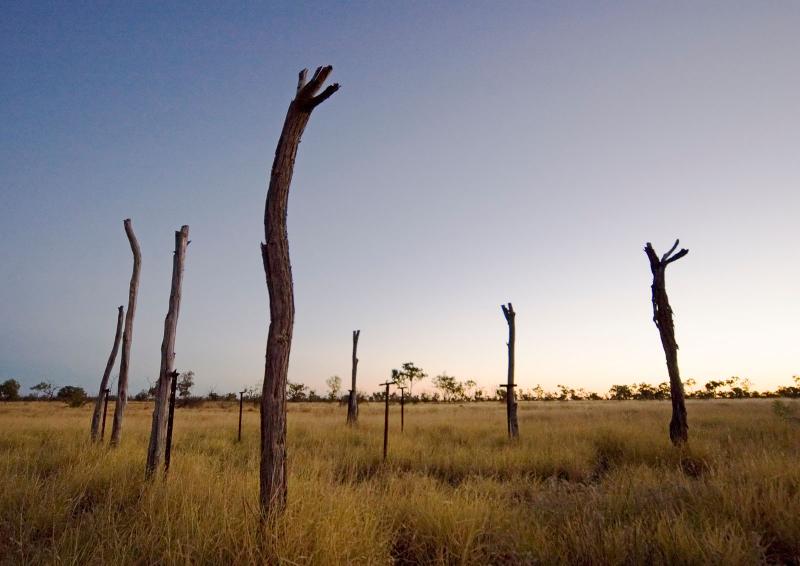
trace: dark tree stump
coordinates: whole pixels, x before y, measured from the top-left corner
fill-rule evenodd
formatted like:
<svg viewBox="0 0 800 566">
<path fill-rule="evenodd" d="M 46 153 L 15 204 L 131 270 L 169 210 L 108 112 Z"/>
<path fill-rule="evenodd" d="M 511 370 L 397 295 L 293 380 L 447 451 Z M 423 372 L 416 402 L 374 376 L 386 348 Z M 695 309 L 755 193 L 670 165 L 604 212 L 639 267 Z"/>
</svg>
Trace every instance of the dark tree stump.
<svg viewBox="0 0 800 566">
<path fill-rule="evenodd" d="M 665 286 L 665 272 L 666 266 L 688 254 L 689 249 L 682 249 L 673 255 L 680 241 L 676 240 L 672 248 L 659 259 L 650 242 L 645 245 L 644 251 L 648 257 L 653 277 L 652 292 L 653 320 L 658 329 L 665 354 L 670 381 L 672 408 L 672 416 L 669 428 L 670 439 L 674 445 L 680 445 L 688 442 L 688 425 L 684 391 L 680 376 L 677 354 L 678 348 L 675 338 L 673 316 Z"/>
<path fill-rule="evenodd" d="M 339 84 L 330 85 L 320 92 L 323 84 L 332 71 L 331 66 L 317 68 L 311 79 L 307 81 L 307 70 L 300 71 L 295 97 L 290 104 L 276 149 L 266 201 L 264 218 L 265 242 L 261 246 L 262 256 L 269 296 L 270 318 L 266 350 L 265 373 L 261 403 L 260 509 L 264 518 L 281 513 L 285 507 L 287 491 L 286 462 L 286 386 L 293 327 L 294 309 L 293 285 L 286 224 L 288 199 L 295 160 L 300 139 L 314 109 L 338 90 Z"/>
<path fill-rule="evenodd" d="M 508 370 L 507 383 L 500 387 L 506 387 L 507 424 L 509 438 L 516 439 L 519 437 L 519 430 L 517 414 L 517 403 L 515 397 L 515 385 L 514 381 L 515 361 L 515 312 L 511 303 L 507 305 L 500 305 L 509 328 L 508 353 Z"/>
<path fill-rule="evenodd" d="M 349 394 L 347 418 L 347 423 L 351 425 L 357 424 L 358 416 L 357 387 L 357 367 L 358 363 L 357 352 L 357 346 L 360 334 L 360 330 L 354 330 L 353 335 L 352 362 L 351 387 Z"/>
</svg>

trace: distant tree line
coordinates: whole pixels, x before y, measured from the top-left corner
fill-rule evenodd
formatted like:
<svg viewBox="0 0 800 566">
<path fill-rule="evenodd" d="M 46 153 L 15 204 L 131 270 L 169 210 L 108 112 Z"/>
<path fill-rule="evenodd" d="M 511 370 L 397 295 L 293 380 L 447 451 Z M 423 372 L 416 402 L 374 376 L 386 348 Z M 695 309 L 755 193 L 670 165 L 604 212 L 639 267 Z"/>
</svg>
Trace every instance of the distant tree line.
<svg viewBox="0 0 800 566">
<path fill-rule="evenodd" d="M 655 385 L 641 382 L 630 384 L 615 384 L 604 394 L 558 384 L 556 391 L 547 391 L 540 385 L 527 389 L 520 388 L 516 395 L 522 401 L 645 400 L 670 400 L 670 383 L 664 382 Z M 711 380 L 699 387 L 694 378 L 683 381 L 687 399 L 800 398 L 800 375 L 794 375 L 793 385 L 781 386 L 772 391 L 754 391 L 749 380 L 735 377 L 723 380 Z M 433 392 L 405 393 L 406 402 L 414 403 L 505 401 L 505 389 L 497 388 L 490 392 L 478 386 L 474 379 L 459 380 L 445 372 L 432 378 Z M 21 395 L 21 385 L 16 379 L 8 379 L 0 383 L 0 401 L 38 400 L 43 401 L 60 401 L 74 407 L 80 407 L 90 399 L 83 388 L 70 385 L 59 387 L 45 380 L 31 387 L 29 395 Z M 292 402 L 332 402 L 347 403 L 347 395 L 342 396 L 342 381 L 337 375 L 326 379 L 327 390 L 321 394 L 302 383 L 287 382 L 287 401 Z M 195 372 L 189 371 L 180 374 L 177 386 L 179 406 L 189 407 L 207 401 L 238 401 L 239 393 L 219 393 L 212 388 L 204 395 L 192 395 Z M 401 370 L 391 370 L 394 380 L 403 385 L 424 379 L 428 375 L 411 363 L 406 363 Z M 358 391 L 358 401 L 384 402 L 386 392 L 379 390 L 371 393 Z M 152 401 L 156 388 L 152 386 L 132 396 L 135 401 Z M 258 388 L 254 385 L 241 392 L 245 400 L 257 403 L 260 399 Z M 389 397 L 391 401 L 399 400 L 399 394 L 393 391 Z"/>
</svg>

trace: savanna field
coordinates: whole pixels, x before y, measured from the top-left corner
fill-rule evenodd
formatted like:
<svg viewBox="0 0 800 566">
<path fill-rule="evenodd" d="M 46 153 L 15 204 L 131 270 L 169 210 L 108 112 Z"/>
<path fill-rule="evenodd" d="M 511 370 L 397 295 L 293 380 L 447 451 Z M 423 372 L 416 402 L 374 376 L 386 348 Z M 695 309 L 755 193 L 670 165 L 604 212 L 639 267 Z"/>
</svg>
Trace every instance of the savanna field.
<svg viewBox="0 0 800 566">
<path fill-rule="evenodd" d="M 718 564 L 800 563 L 800 422 L 798 401 L 719 400 L 689 401 L 690 445 L 681 451 L 668 441 L 669 402 L 520 402 L 520 442 L 506 439 L 505 407 L 498 402 L 407 406 L 405 434 L 399 434 L 399 407 L 392 406 L 389 460 L 382 464 L 383 405 L 362 403 L 358 428 L 345 426 L 345 408 L 330 403 L 288 405 L 289 497 L 287 512 L 267 531 L 258 521 L 258 409 L 252 403 L 245 406 L 243 443 L 236 443 L 238 405 L 221 403 L 176 410 L 172 464 L 167 480 L 144 481 L 145 452 L 150 430 L 152 404 L 132 402 L 128 407 L 122 446 L 115 450 L 89 444 L 90 405 L 75 409 L 53 402 L 0 403 L 0 563 L 119 564 L 235 563 L 308 564 L 510 564 L 514 563 L 625 564 L 667 563 Z"/>
</svg>

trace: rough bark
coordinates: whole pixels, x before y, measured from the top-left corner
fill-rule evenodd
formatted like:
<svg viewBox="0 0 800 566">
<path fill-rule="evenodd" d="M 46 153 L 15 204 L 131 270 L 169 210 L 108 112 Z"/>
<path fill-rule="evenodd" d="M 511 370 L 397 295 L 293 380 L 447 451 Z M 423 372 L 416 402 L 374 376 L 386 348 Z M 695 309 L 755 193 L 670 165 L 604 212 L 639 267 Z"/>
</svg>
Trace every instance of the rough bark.
<svg viewBox="0 0 800 566">
<path fill-rule="evenodd" d="M 149 478 L 162 463 L 164 456 L 170 392 L 173 380 L 178 380 L 174 367 L 176 332 L 180 306 L 185 257 L 188 244 L 189 226 L 183 225 L 180 230 L 175 232 L 175 246 L 171 286 L 168 309 L 164 324 L 164 331 L 161 348 L 161 358 L 159 376 L 156 386 L 155 400 L 148 451 L 146 467 L 146 474 Z"/>
<path fill-rule="evenodd" d="M 682 249 L 674 254 L 680 240 L 676 240 L 672 248 L 660 258 L 648 241 L 644 249 L 649 261 L 653 278 L 651 289 L 652 293 L 653 320 L 659 331 L 661 341 L 665 354 L 670 381 L 672 408 L 672 416 L 669 428 L 670 439 L 674 445 L 682 445 L 688 441 L 688 425 L 684 390 L 680 375 L 677 355 L 678 347 L 674 332 L 673 312 L 670 305 L 665 285 L 665 272 L 667 265 L 688 254 L 688 249 Z"/>
<path fill-rule="evenodd" d="M 294 309 L 293 288 L 286 223 L 288 198 L 296 155 L 302 134 L 314 109 L 338 90 L 339 84 L 330 85 L 320 92 L 323 84 L 332 71 L 332 67 L 318 67 L 311 79 L 307 81 L 307 70 L 300 71 L 295 97 L 290 104 L 276 149 L 266 201 L 264 218 L 265 240 L 261 247 L 269 298 L 270 314 L 261 405 L 260 509 L 265 518 L 281 513 L 285 507 L 287 490 L 286 465 L 286 384 L 293 327 Z"/>
<path fill-rule="evenodd" d="M 351 425 L 357 424 L 358 416 L 357 389 L 357 367 L 358 363 L 357 352 L 357 345 L 360 334 L 360 330 L 354 330 L 353 335 L 352 362 L 351 383 L 351 388 L 349 393 L 349 397 L 347 417 L 347 423 Z"/>
<path fill-rule="evenodd" d="M 502 310 L 509 327 L 508 352 L 508 371 L 506 389 L 507 424 L 509 438 L 515 439 L 519 437 L 519 431 L 517 415 L 517 404 L 515 396 L 515 385 L 514 381 L 515 361 L 515 312 L 511 303 L 507 305 L 501 305 Z"/>
<path fill-rule="evenodd" d="M 117 323 L 113 345 L 101 380 L 99 391 L 94 408 L 91 423 L 91 441 L 95 443 L 98 439 L 101 419 L 108 383 L 116 358 L 122 334 L 123 320 L 123 306 L 118 306 L 118 312 Z"/>
<path fill-rule="evenodd" d="M 118 385 L 111 439 L 111 446 L 117 446 L 121 439 L 123 424 L 124 413 L 127 403 L 128 378 L 132 340 L 133 323 L 135 314 L 141 264 L 141 254 L 138 241 L 133 231 L 130 219 L 124 219 L 124 227 L 133 255 L 133 266 L 129 289 L 129 296 L 122 341 L 122 347 Z"/>
</svg>

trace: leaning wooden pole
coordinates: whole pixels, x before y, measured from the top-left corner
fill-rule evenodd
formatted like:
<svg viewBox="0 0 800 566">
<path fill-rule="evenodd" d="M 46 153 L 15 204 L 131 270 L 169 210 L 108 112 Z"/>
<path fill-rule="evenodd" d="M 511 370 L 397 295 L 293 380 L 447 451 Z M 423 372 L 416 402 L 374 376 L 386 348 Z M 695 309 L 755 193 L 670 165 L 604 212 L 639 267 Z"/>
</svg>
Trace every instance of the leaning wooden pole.
<svg viewBox="0 0 800 566">
<path fill-rule="evenodd" d="M 175 249 L 173 259 L 173 268 L 168 310 L 165 320 L 161 351 L 161 359 L 159 377 L 156 385 L 155 404 L 152 419 L 151 431 L 146 466 L 146 476 L 151 477 L 163 460 L 166 441 L 167 423 L 169 407 L 169 398 L 173 380 L 177 380 L 174 369 L 176 332 L 181 300 L 182 284 L 186 251 L 188 245 L 189 227 L 185 225 L 175 232 Z"/>
<path fill-rule="evenodd" d="M 500 305 L 509 328 L 508 351 L 508 366 L 507 383 L 500 387 L 506 387 L 507 424 L 509 438 L 515 439 L 519 437 L 519 431 L 517 413 L 517 404 L 515 394 L 514 372 L 515 370 L 515 312 L 511 303 L 506 305 Z"/>
<path fill-rule="evenodd" d="M 397 383 L 394 381 L 388 381 L 380 385 L 385 386 L 385 394 L 384 398 L 385 404 L 384 425 L 383 438 L 383 461 L 386 461 L 388 454 L 388 439 L 389 417 L 389 400 L 390 386 Z"/>
<path fill-rule="evenodd" d="M 357 367 L 358 363 L 357 352 L 357 346 L 360 334 L 360 330 L 353 330 L 353 336 L 352 359 L 351 386 L 349 394 L 347 418 L 347 423 L 351 425 L 356 425 L 358 418 L 357 389 Z"/>
<path fill-rule="evenodd" d="M 132 340 L 133 324 L 135 313 L 141 266 L 141 254 L 138 241 L 133 231 L 130 219 L 124 219 L 124 227 L 133 255 L 133 267 L 129 287 L 129 296 L 122 341 L 122 348 L 117 392 L 111 438 L 111 446 L 117 446 L 121 439 L 124 413 L 127 403 L 128 378 Z"/>
<path fill-rule="evenodd" d="M 97 442 L 99 434 L 101 415 L 105 418 L 103 414 L 104 398 L 107 405 L 107 398 L 106 391 L 108 386 L 108 382 L 115 362 L 121 339 L 124 314 L 123 306 L 119 306 L 114 341 L 103 375 L 101 379 L 99 392 L 94 407 L 91 423 L 90 433 L 92 442 Z"/>
<path fill-rule="evenodd" d="M 240 396 L 239 405 L 238 433 L 237 441 L 241 443 L 242 433 L 242 426 L 243 404 L 243 396 L 245 391 L 238 392 Z"/>
<path fill-rule="evenodd" d="M 682 445 L 688 441 L 688 424 L 684 390 L 680 375 L 677 356 L 678 346 L 675 338 L 673 316 L 665 284 L 665 272 L 667 265 L 683 257 L 688 254 L 689 249 L 682 249 L 675 253 L 680 241 L 676 240 L 671 249 L 659 259 L 650 242 L 646 243 L 644 250 L 648 258 L 653 278 L 653 282 L 651 286 L 652 296 L 653 320 L 658 329 L 665 354 L 670 383 L 672 407 L 672 416 L 669 428 L 670 439 L 674 445 Z"/>
<path fill-rule="evenodd" d="M 330 85 L 320 92 L 323 84 L 332 71 L 332 66 L 318 67 L 311 79 L 307 81 L 307 70 L 300 71 L 295 97 L 290 103 L 274 157 L 266 200 L 264 219 L 265 241 L 261 246 L 262 256 L 269 296 L 270 318 L 266 350 L 265 371 L 261 403 L 260 508 L 264 519 L 280 514 L 285 507 L 287 491 L 286 460 L 286 386 L 293 327 L 294 309 L 293 287 L 286 225 L 288 198 L 296 155 L 302 134 L 314 109 L 338 90 L 339 84 Z"/>
</svg>

